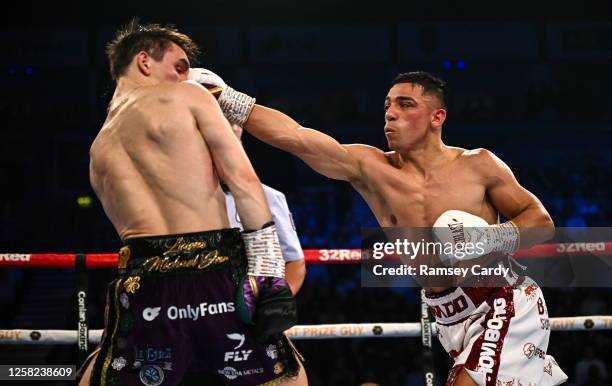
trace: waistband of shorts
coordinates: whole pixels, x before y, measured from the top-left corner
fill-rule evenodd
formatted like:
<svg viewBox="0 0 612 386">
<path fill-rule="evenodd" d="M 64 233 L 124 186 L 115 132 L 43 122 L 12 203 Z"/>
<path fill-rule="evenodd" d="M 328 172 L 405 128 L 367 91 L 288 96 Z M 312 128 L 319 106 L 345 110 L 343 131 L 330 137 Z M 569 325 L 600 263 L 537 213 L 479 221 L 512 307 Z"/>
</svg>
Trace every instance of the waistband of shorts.
<svg viewBox="0 0 612 386">
<path fill-rule="evenodd" d="M 119 252 L 119 273 L 128 275 L 165 274 L 192 271 L 197 271 L 217 269 L 228 263 L 234 265 L 246 264 L 246 257 L 244 251 L 244 246 L 240 234 L 240 229 L 235 228 L 188 233 L 127 238 Z"/>
<path fill-rule="evenodd" d="M 525 276 L 519 276 L 513 284 L 508 283 L 504 286 L 462 287 L 450 287 L 440 292 L 430 293 L 426 293 L 422 300 L 429 306 L 435 306 L 448 301 L 450 299 L 454 299 L 464 294 L 468 296 L 475 306 L 477 306 L 488 299 L 491 295 L 503 288 L 516 288 L 523 285 L 527 280 L 532 280 Z"/>
<path fill-rule="evenodd" d="M 488 268 L 493 268 L 498 265 L 510 269 L 511 276 L 509 277 L 491 276 L 493 275 L 475 276 L 473 275 L 463 281 L 457 286 L 450 287 L 440 292 L 432 293 L 426 293 L 426 297 L 429 299 L 434 299 L 447 296 L 452 293 L 458 288 L 470 288 L 474 287 L 479 289 L 481 291 L 485 289 L 485 287 L 496 288 L 500 288 L 517 285 L 518 281 L 525 279 L 520 279 L 522 276 L 517 275 L 513 269 L 511 257 L 507 255 L 487 267 Z"/>
</svg>

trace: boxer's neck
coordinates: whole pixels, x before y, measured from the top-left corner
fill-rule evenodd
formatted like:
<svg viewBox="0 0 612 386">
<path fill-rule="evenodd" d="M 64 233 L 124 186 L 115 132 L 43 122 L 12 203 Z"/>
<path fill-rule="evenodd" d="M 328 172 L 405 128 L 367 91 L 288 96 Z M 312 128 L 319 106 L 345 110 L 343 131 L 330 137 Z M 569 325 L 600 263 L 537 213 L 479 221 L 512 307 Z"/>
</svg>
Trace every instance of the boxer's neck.
<svg viewBox="0 0 612 386">
<path fill-rule="evenodd" d="M 421 174 L 425 175 L 427 171 L 439 165 L 446 163 L 448 161 L 447 146 L 438 138 L 434 138 L 433 140 L 425 141 L 404 151 L 400 152 L 403 161 L 408 163 L 418 170 Z"/>
<path fill-rule="evenodd" d="M 148 85 L 148 81 L 147 83 L 146 80 L 140 79 L 130 76 L 125 76 L 127 77 L 122 77 L 117 80 L 117 84 L 113 95 L 113 99 L 116 100 L 122 99 L 137 89 L 144 86 Z"/>
</svg>

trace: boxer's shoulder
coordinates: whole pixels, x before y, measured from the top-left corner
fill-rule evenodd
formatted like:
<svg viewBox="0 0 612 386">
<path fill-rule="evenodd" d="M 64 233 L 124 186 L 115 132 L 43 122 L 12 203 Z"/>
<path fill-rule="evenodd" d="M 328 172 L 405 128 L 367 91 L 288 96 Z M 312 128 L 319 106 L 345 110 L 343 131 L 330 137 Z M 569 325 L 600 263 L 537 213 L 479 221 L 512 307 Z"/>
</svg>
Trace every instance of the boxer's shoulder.
<svg viewBox="0 0 612 386">
<path fill-rule="evenodd" d="M 344 144 L 343 146 L 346 150 L 358 164 L 362 173 L 365 169 L 370 169 L 378 162 L 383 163 L 387 163 L 386 157 L 386 153 L 380 149 L 376 147 L 368 145 L 362 144 Z M 363 166 L 367 165 L 367 168 Z"/>
<path fill-rule="evenodd" d="M 484 163 L 493 161 L 497 158 L 493 152 L 485 148 L 468 149 L 458 148 L 453 148 L 457 151 L 460 158 L 469 162 L 478 163 Z"/>
<path fill-rule="evenodd" d="M 172 83 L 166 83 L 143 87 L 141 92 L 141 96 L 153 102 L 164 104 L 179 103 L 184 105 L 195 104 L 200 104 L 205 101 L 216 104 L 216 101 L 210 92 L 200 85 L 191 81 L 184 81 L 186 82 Z"/>
<path fill-rule="evenodd" d="M 380 149 L 376 147 L 370 145 L 360 144 L 345 144 L 342 146 L 351 153 L 355 155 L 373 157 L 384 157 L 385 153 Z"/>
<path fill-rule="evenodd" d="M 503 164 L 495 154 L 489 150 L 484 148 L 470 149 L 463 149 L 457 148 L 457 161 L 461 162 L 464 165 L 478 172 L 487 174 L 493 172 Z"/>
<path fill-rule="evenodd" d="M 142 107 L 142 105 L 163 104 L 165 105 L 182 100 L 182 96 L 187 96 L 187 91 L 185 87 L 180 87 L 176 84 L 157 84 L 155 85 L 143 86 L 133 89 L 128 95 L 129 99 L 136 102 L 132 107 Z"/>
</svg>

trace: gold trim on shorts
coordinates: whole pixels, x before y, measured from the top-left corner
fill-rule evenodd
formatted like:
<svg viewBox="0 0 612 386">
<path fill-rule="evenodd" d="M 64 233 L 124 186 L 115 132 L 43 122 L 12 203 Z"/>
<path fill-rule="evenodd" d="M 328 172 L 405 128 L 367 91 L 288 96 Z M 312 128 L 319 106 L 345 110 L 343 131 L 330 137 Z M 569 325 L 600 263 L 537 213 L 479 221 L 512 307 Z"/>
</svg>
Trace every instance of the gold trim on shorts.
<svg viewBox="0 0 612 386">
<path fill-rule="evenodd" d="M 119 294 L 119 290 L 122 280 L 118 280 L 115 285 L 113 302 L 114 304 L 116 315 L 113 330 L 110 336 L 110 344 L 105 358 L 102 366 L 101 373 L 101 386 L 106 386 L 106 379 L 108 368 L 111 362 L 113 354 L 113 341 L 118 327 L 119 321 L 119 308 L 118 304 Z"/>
</svg>

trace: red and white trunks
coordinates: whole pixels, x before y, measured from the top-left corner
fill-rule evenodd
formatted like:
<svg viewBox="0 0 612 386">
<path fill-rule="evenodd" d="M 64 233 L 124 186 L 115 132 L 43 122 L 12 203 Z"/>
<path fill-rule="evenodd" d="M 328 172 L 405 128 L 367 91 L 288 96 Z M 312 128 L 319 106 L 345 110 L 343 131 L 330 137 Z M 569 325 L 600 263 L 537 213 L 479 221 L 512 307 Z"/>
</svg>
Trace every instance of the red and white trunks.
<svg viewBox="0 0 612 386">
<path fill-rule="evenodd" d="M 532 279 L 520 277 L 515 286 L 486 288 L 478 287 L 458 287 L 436 294 L 427 295 L 423 298 L 436 319 L 435 331 L 442 345 L 456 363 L 446 385 L 451 385 L 463 367 L 479 386 L 540 386 L 557 385 L 565 381 L 567 377 L 552 356 L 545 354 L 549 344 L 550 328 L 547 309 L 541 289 Z"/>
</svg>

